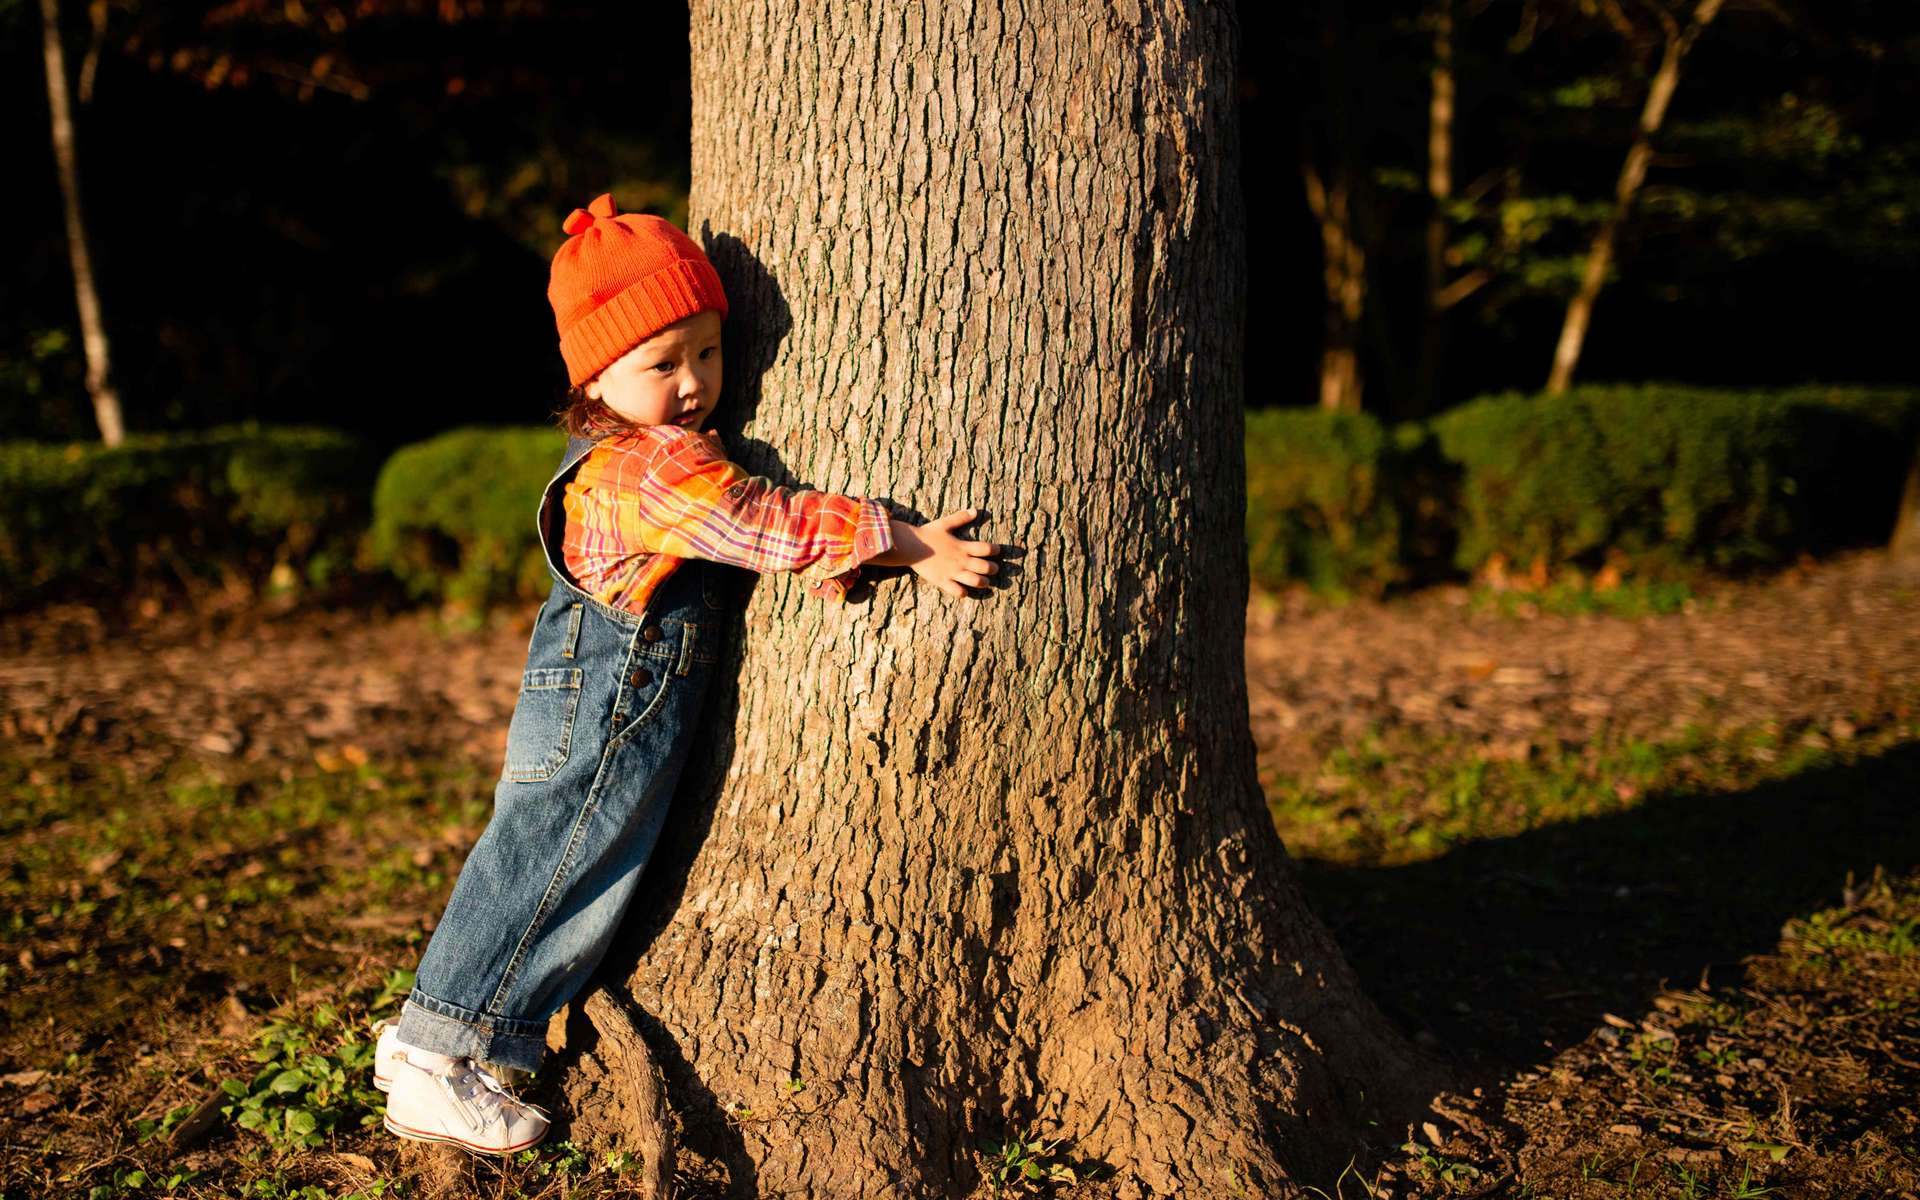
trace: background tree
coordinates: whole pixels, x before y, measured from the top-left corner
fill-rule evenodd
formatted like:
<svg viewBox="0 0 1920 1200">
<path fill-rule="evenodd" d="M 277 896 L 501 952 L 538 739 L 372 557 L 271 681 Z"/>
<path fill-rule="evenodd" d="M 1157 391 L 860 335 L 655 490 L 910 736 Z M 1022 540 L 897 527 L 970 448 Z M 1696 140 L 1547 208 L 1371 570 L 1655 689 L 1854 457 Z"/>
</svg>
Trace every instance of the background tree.
<svg viewBox="0 0 1920 1200">
<path fill-rule="evenodd" d="M 632 964 L 571 1029 L 570 1105 L 587 1129 L 628 1139 L 655 1128 L 641 1042 L 659 1059 L 692 1146 L 725 1164 L 741 1188 L 845 1197 L 963 1194 L 979 1143 L 1041 1118 L 1074 1146 L 1163 1194 L 1280 1196 L 1332 1182 L 1374 1129 L 1395 1129 L 1432 1094 L 1434 1071 L 1379 1015 L 1304 902 L 1255 777 L 1241 654 L 1246 591 L 1239 318 L 1243 292 L 1229 10 L 1170 1 L 1113 8 L 1093 22 L 1055 9 L 829 8 L 761 0 L 694 7 L 693 221 L 714 254 L 740 318 L 729 332 L 729 440 L 752 467 L 850 493 L 890 493 L 929 512 L 982 505 L 981 535 L 1028 549 L 1019 575 L 976 608 L 907 586 L 881 585 L 869 607 L 820 607 L 782 579 L 758 583 L 713 724 L 714 758 L 691 768 L 680 810 L 637 897 Z"/>
<path fill-rule="evenodd" d="M 1680 78 L 1681 67 L 1688 52 L 1719 13 L 1723 0 L 1700 0 L 1690 5 L 1691 14 L 1683 17 L 1666 8 L 1663 0 L 1648 0 L 1639 7 L 1659 30 L 1660 61 L 1653 73 L 1632 142 L 1615 186 L 1612 210 L 1596 231 L 1583 268 L 1579 287 L 1568 306 L 1546 388 L 1553 395 L 1568 389 L 1581 354 L 1594 305 L 1612 263 L 1618 231 L 1629 215 L 1652 158 L 1654 138 L 1659 134 Z M 1624 9 L 1613 0 L 1599 0 L 1599 7 L 1618 23 L 1625 38 L 1635 38 L 1638 31 Z"/>
<path fill-rule="evenodd" d="M 78 171 L 78 136 L 69 98 L 69 86 L 60 26 L 58 0 L 40 0 L 44 68 L 51 121 L 51 139 L 60 178 L 69 258 L 87 365 L 86 382 L 101 439 L 109 446 L 119 445 L 125 436 L 119 397 L 111 378 L 110 347 L 94 277 Z M 93 57 L 90 52 L 84 79 L 90 81 Z"/>
</svg>

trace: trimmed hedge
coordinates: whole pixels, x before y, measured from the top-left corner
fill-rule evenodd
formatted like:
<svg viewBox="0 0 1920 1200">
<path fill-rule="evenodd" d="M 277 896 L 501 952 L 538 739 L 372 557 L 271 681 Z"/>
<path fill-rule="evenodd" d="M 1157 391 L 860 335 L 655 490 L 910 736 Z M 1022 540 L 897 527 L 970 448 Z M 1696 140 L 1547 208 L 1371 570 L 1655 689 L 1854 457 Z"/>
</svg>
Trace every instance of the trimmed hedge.
<svg viewBox="0 0 1920 1200">
<path fill-rule="evenodd" d="M 362 443 L 334 430 L 241 425 L 184 434 L 135 434 L 113 449 L 92 443 L 0 442 L 0 601 L 10 607 L 70 595 L 126 597 L 141 588 L 193 588 L 239 581 L 256 588 L 299 581 L 322 587 L 352 570 L 356 540 L 367 522 L 366 496 L 378 463 Z"/>
<path fill-rule="evenodd" d="M 461 428 L 396 450 L 381 470 L 373 495 L 373 522 L 368 542 L 369 561 L 394 573 L 412 597 L 478 605 L 544 594 L 552 582 L 539 548 L 535 514 L 540 494 L 560 462 L 567 439 L 557 428 Z"/>
<path fill-rule="evenodd" d="M 1643 572 L 1675 567 L 1734 568 L 1889 537 L 1907 462 L 1920 433 L 1920 389 L 1805 388 L 1757 392 L 1659 385 L 1581 388 L 1559 398 L 1506 395 L 1481 398 L 1430 421 L 1388 427 L 1369 415 L 1288 408 L 1246 414 L 1247 538 L 1252 579 L 1269 588 L 1300 580 L 1323 592 L 1372 592 L 1476 569 L 1497 553 L 1514 564 L 1597 565 L 1611 553 L 1626 553 Z M 254 587 L 327 586 L 360 569 L 389 571 L 414 598 L 477 605 L 544 594 L 550 580 L 539 552 L 533 509 L 565 446 L 564 434 L 549 427 L 459 429 L 398 450 L 380 467 L 363 444 L 334 430 L 240 426 L 187 434 L 137 435 L 112 451 L 94 444 L 0 443 L 0 603 L 10 607 L 76 594 L 112 595 L 239 581 Z"/>
<path fill-rule="evenodd" d="M 1323 592 L 1377 591 L 1406 576 L 1401 538 L 1403 509 L 1392 494 L 1397 456 L 1390 432 L 1369 414 L 1296 409 L 1255 411 L 1246 415 L 1247 493 L 1249 566 L 1252 580 L 1269 588 L 1300 580 Z"/>
<path fill-rule="evenodd" d="M 1920 433 L 1920 390 L 1814 387 L 1748 392 L 1670 385 L 1585 387 L 1554 398 L 1511 394 L 1481 398 L 1428 421 L 1386 428 L 1369 415 L 1298 409 L 1248 413 L 1248 543 L 1253 579 L 1269 586 L 1300 580 L 1321 591 L 1379 591 L 1391 583 L 1429 581 L 1500 555 L 1515 563 L 1596 566 L 1611 552 L 1626 553 L 1644 570 L 1703 567 L 1723 569 L 1780 561 L 1800 552 L 1884 541 L 1890 533 L 1906 464 Z"/>
<path fill-rule="evenodd" d="M 1597 565 L 1610 549 L 1650 564 L 1730 568 L 1779 561 L 1801 551 L 1880 539 L 1889 533 L 1904 465 L 1920 421 L 1920 392 L 1807 389 L 1748 392 L 1668 386 L 1582 388 L 1555 399 L 1507 394 L 1477 400 L 1430 422 L 1443 456 L 1461 469 L 1458 566 L 1473 569 L 1498 552 L 1512 561 Z"/>
</svg>

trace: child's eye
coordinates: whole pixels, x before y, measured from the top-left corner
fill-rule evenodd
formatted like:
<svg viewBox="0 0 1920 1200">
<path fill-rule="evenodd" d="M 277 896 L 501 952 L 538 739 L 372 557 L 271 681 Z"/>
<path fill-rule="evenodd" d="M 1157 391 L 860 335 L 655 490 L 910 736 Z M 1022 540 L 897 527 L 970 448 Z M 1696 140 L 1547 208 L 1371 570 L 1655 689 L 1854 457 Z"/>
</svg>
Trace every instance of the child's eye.
<svg viewBox="0 0 1920 1200">
<path fill-rule="evenodd" d="M 652 369 L 658 372 L 669 373 L 673 370 L 674 364 L 670 361 L 664 361 L 654 365 Z"/>
<path fill-rule="evenodd" d="M 701 351 L 700 359 L 705 360 L 713 356 L 717 351 L 717 347 L 707 347 Z"/>
</svg>

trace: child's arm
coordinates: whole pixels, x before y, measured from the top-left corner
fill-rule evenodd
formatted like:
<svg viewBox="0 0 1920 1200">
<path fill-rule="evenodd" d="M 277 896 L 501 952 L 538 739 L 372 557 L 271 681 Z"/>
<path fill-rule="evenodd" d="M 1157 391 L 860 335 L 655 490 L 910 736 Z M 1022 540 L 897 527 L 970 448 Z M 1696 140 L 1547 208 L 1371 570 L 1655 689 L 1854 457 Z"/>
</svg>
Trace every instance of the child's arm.
<svg viewBox="0 0 1920 1200">
<path fill-rule="evenodd" d="M 890 519 L 879 502 L 814 491 L 783 488 L 747 472 L 724 457 L 715 441 L 701 434 L 662 429 L 659 445 L 636 480 L 616 492 L 623 521 L 651 551 L 730 563 L 760 572 L 794 571 L 810 581 L 813 594 L 841 600 L 856 578 L 859 564 L 906 565 L 953 596 L 965 595 L 961 582 L 974 583 L 995 570 L 994 564 L 961 548 L 987 545 L 961 542 L 948 531 L 962 514 L 956 513 L 920 528 Z"/>
</svg>

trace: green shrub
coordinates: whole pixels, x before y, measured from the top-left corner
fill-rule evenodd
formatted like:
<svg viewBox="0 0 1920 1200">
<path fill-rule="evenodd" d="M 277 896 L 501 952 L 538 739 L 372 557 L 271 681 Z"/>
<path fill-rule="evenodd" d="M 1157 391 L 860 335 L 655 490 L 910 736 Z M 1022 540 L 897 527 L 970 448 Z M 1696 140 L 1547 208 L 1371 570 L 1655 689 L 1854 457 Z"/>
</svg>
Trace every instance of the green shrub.
<svg viewBox="0 0 1920 1200">
<path fill-rule="evenodd" d="M 1441 454 L 1458 468 L 1461 478 L 1457 566 L 1475 568 L 1497 553 L 1512 561 L 1597 565 L 1607 551 L 1623 552 L 1643 564 L 1733 567 L 1777 561 L 1795 553 L 1884 537 L 1920 414 L 1920 392 L 1820 388 L 1743 392 L 1671 385 L 1585 387 L 1556 398 L 1506 394 L 1473 401 L 1430 422 Z"/>
<path fill-rule="evenodd" d="M 535 516 L 541 492 L 560 462 L 566 438 L 555 428 L 461 428 L 397 450 L 381 469 L 373 497 L 373 523 L 368 545 L 371 561 L 394 573 L 414 598 L 452 601 L 473 606 L 544 594 L 551 582 L 539 548 Z"/>
<path fill-rule="evenodd" d="M 1398 451 L 1395 439 L 1369 414 L 1305 409 L 1251 411 L 1246 418 L 1247 492 L 1247 540 L 1252 580 L 1271 588 L 1288 581 L 1303 581 L 1322 593 L 1377 592 L 1405 576 L 1401 545 L 1402 513 L 1394 488 Z"/>
<path fill-rule="evenodd" d="M 80 593 L 124 599 L 143 589 L 175 590 L 237 581 L 259 589 L 272 581 L 325 586 L 351 568 L 357 539 L 366 522 L 367 494 L 376 463 L 364 444 L 333 430 L 244 425 L 181 434 L 136 434 L 114 449 L 92 443 L 0 442 L 0 574 L 0 596 L 9 606 Z"/>
</svg>

